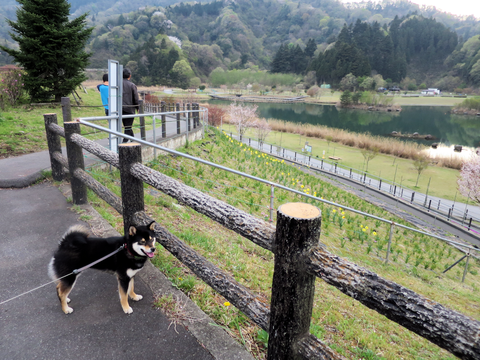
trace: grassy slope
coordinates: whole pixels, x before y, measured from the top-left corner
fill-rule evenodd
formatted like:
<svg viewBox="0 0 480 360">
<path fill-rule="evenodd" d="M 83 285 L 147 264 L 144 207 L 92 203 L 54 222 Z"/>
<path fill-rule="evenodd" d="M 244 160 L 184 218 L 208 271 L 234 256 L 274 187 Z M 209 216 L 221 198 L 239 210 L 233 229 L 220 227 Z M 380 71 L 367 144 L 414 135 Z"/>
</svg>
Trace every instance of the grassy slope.
<svg viewBox="0 0 480 360">
<path fill-rule="evenodd" d="M 397 158 L 391 155 L 379 154 L 369 162 L 368 167 L 369 174 L 389 180 L 397 183 L 420 192 L 426 193 L 430 177 L 431 179 L 428 192 L 430 195 L 453 200 L 455 197 L 459 201 L 467 202 L 465 198 L 456 192 L 457 187 L 456 183 L 459 173 L 457 170 L 436 166 L 430 166 L 421 173 L 417 187 L 415 187 L 418 174 L 413 165 L 413 160 Z M 284 147 L 293 151 L 301 152 L 306 140 L 312 147 L 312 156 L 321 159 L 325 150 L 325 158 L 327 161 L 329 156 L 333 156 L 342 158 L 339 162 L 342 166 L 360 170 L 365 170 L 364 158 L 359 149 L 332 142 L 328 142 L 323 139 L 307 137 L 294 134 L 271 132 L 266 140 L 267 143 Z M 229 133 L 231 132 L 236 133 L 235 127 L 230 125 L 224 125 L 223 128 Z M 245 135 L 256 139 L 256 134 L 250 129 Z M 300 154 L 299 158 L 303 158 Z"/>
<path fill-rule="evenodd" d="M 478 296 L 480 285 L 477 261 L 471 263 L 465 284 L 461 284 L 462 267 L 457 267 L 444 275 L 440 275 L 441 270 L 460 256 L 457 251 L 435 240 L 397 229 L 394 235 L 391 265 L 383 265 L 389 229 L 382 223 L 349 213 L 343 213 L 343 209 L 308 200 L 322 209 L 322 230 L 321 241 L 333 252 L 449 307 L 476 318 L 480 319 Z M 317 281 L 317 286 L 311 332 L 348 358 L 395 359 L 454 359 L 451 355 L 363 306 L 321 281 Z M 189 209 L 178 204 L 156 190 L 146 187 L 147 211 L 160 223 L 214 263 L 230 273 L 239 281 L 269 300 L 271 279 L 273 271 L 273 255 Z M 389 214 L 294 167 L 286 165 L 222 135 L 195 143 L 182 151 L 243 171 L 380 216 L 393 219 Z M 264 219 L 268 218 L 269 187 L 177 157 L 163 156 L 151 165 L 170 176 Z M 186 292 L 210 315 L 223 326 L 259 358 L 263 358 L 265 334 L 253 325 L 233 308 L 225 305 L 225 300 L 196 278 L 170 255 L 161 249 L 154 262 L 175 284 Z M 121 218 L 90 193 L 90 200 L 99 210 L 120 232 L 122 227 Z M 298 196 L 276 189 L 274 208 L 285 202 L 305 201 Z M 99 180 L 118 192 L 118 174 L 98 173 Z"/>
</svg>

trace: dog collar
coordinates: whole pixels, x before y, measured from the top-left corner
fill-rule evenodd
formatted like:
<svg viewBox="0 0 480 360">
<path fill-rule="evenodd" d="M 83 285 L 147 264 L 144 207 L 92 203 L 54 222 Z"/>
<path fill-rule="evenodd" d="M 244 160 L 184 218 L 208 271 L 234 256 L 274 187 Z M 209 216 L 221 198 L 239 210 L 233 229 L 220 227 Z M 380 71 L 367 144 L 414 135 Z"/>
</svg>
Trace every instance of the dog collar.
<svg viewBox="0 0 480 360">
<path fill-rule="evenodd" d="M 132 254 L 127 246 L 127 244 L 124 244 L 124 248 L 127 250 L 128 254 L 136 260 L 141 260 L 145 258 L 145 257 L 137 255 Z"/>
</svg>

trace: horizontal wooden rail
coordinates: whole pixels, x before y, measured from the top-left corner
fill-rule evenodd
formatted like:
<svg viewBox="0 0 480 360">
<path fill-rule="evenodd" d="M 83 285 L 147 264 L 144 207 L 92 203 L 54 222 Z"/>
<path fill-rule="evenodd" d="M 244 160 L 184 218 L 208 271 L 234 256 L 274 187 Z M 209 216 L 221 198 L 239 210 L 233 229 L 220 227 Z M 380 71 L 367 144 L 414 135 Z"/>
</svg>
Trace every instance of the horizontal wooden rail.
<svg viewBox="0 0 480 360">
<path fill-rule="evenodd" d="M 48 125 L 48 129 L 57 135 L 64 137 L 65 137 L 65 132 L 64 128 L 54 123 L 52 123 Z"/>
<path fill-rule="evenodd" d="M 190 248 L 186 244 L 157 223 L 155 227 L 155 233 L 160 244 L 171 253 L 201 279 L 240 310 L 256 324 L 263 329 L 268 331 L 268 327 L 270 310 L 267 301 L 263 298 L 250 292 L 248 288 L 239 283 L 231 276 L 227 274 Z M 149 224 L 154 220 L 149 217 L 143 212 L 139 212 L 134 215 L 133 219 L 135 224 L 140 225 Z"/>
<path fill-rule="evenodd" d="M 273 226 L 268 223 L 211 196 L 205 194 L 201 192 L 150 168 L 142 164 L 137 163 L 131 166 L 131 174 L 148 184 L 172 197 L 181 203 L 186 205 L 217 222 L 227 228 L 250 240 L 256 244 L 268 250 L 272 251 L 272 245 L 275 234 L 275 230 Z"/>
<path fill-rule="evenodd" d="M 306 259 L 308 271 L 337 288 L 345 294 L 428 340 L 462 359 L 480 359 L 480 322 L 455 311 L 451 310 L 436 302 L 426 298 L 398 284 L 380 277 L 375 273 L 347 261 L 327 251 L 322 247 L 318 247 L 310 252 Z"/>
<path fill-rule="evenodd" d="M 299 340 L 296 346 L 299 354 L 303 356 L 306 359 L 336 360 L 347 360 L 347 359 L 333 350 L 329 347 L 325 345 L 322 341 L 313 335 L 309 334 Z"/>
<path fill-rule="evenodd" d="M 118 155 L 114 152 L 109 150 L 93 141 L 89 140 L 82 136 L 78 134 L 73 134 L 71 137 L 71 141 L 85 150 L 98 157 L 104 161 L 117 168 L 119 168 L 119 159 Z"/>
<path fill-rule="evenodd" d="M 72 142 L 81 147 L 87 151 L 103 160 L 116 168 L 120 167 L 119 166 L 118 154 L 115 153 L 107 149 L 95 142 L 87 139 L 79 134 L 72 134 L 71 139 Z M 60 136 L 65 137 L 65 129 L 53 123 L 48 125 L 48 129 L 54 133 Z"/>
<path fill-rule="evenodd" d="M 122 199 L 111 191 L 106 187 L 96 180 L 89 174 L 85 171 L 79 168 L 77 168 L 74 172 L 73 176 L 80 180 L 90 188 L 94 193 L 111 206 L 120 214 L 122 214 Z M 68 170 L 68 161 L 66 157 L 59 152 L 55 152 L 52 156 Z"/>
<path fill-rule="evenodd" d="M 142 180 L 157 189 L 174 198 L 181 203 L 190 207 L 200 213 L 209 217 L 229 229 L 234 231 L 258 245 L 266 249 L 271 251 L 275 230 L 272 225 L 211 196 L 205 194 L 165 175 L 155 171 L 144 165 L 138 163 L 132 166 L 132 175 Z M 119 168 L 119 158 L 117 154 L 78 134 L 72 134 L 71 141 L 80 146 L 84 149 L 115 167 Z"/>
</svg>

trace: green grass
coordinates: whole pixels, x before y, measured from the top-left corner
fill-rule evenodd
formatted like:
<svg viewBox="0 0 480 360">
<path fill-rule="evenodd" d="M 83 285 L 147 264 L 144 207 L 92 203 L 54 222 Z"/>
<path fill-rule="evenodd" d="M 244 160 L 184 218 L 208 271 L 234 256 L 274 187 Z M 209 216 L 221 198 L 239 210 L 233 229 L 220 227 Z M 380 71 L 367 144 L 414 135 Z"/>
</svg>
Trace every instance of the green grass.
<svg viewBox="0 0 480 360">
<path fill-rule="evenodd" d="M 57 113 L 57 120 L 59 124 L 63 123 L 61 108 L 59 105 L 43 106 L 37 106 L 24 105 L 14 108 L 10 108 L 3 112 L 2 116 L 5 120 L 0 123 L 0 157 L 11 156 L 15 156 L 47 149 L 44 120 L 43 114 L 53 113 Z M 104 115 L 103 107 L 83 107 L 81 108 L 72 106 L 72 118 L 81 117 L 100 116 Z M 89 89 L 87 94 L 79 92 L 82 99 L 82 105 L 101 105 L 100 94 L 93 89 Z M 71 99 L 73 106 L 75 100 Z M 89 129 L 88 132 L 93 132 Z"/>
<path fill-rule="evenodd" d="M 442 276 L 441 271 L 461 256 L 457 250 L 430 238 L 395 229 L 390 265 L 384 264 L 388 227 L 367 218 L 346 212 L 339 208 L 308 200 L 322 210 L 322 229 L 321 242 L 325 243 L 330 251 L 460 312 L 479 319 L 479 265 L 477 261 L 470 261 L 466 282 L 460 283 L 465 261 Z M 449 359 L 455 358 L 418 336 L 389 321 L 319 280 L 317 285 L 311 331 L 337 351 L 352 359 L 368 358 Z M 181 205 L 159 191 L 146 187 L 146 209 L 159 223 L 253 291 L 269 301 L 274 255 L 190 209 Z M 323 182 L 303 169 L 286 165 L 217 133 L 211 138 L 190 144 L 189 148 L 181 150 L 211 161 L 307 192 L 326 199 L 398 222 L 405 223 L 384 211 L 350 194 Z M 263 219 L 268 219 L 270 187 L 180 158 L 161 156 L 151 165 L 165 173 Z M 223 298 L 202 282 L 165 250 L 159 248 L 159 253 L 153 261 L 172 281 L 175 285 L 184 291 L 219 324 L 223 326 L 259 359 L 264 358 L 266 336 Z M 60 112 L 60 108 L 36 108 L 28 107 L 2 112 L 0 124 L 0 155 L 17 155 L 46 148 L 43 113 Z M 119 232 L 123 233 L 123 223 L 120 215 L 89 191 L 89 201 Z M 91 170 L 94 176 L 119 195 L 119 172 L 108 173 Z M 274 208 L 286 202 L 305 200 L 299 196 L 276 188 Z M 72 108 L 72 117 L 102 116 L 103 108 Z M 362 163 L 345 149 L 338 147 L 334 152 L 349 164 Z M 81 94 L 85 105 L 100 104 L 99 94 L 90 88 L 88 94 Z M 383 164 L 382 177 L 392 176 L 393 157 Z M 314 144 L 314 151 L 326 150 L 333 154 L 332 144 L 323 143 Z M 374 174 L 382 165 L 375 164 L 376 157 L 369 163 L 369 171 Z M 81 130 L 90 137 L 101 136 L 88 129 Z M 398 173 L 408 172 L 408 166 L 400 168 L 401 161 L 397 159 L 399 166 Z M 298 135 L 292 135 L 291 145 L 298 144 Z M 283 133 L 282 145 L 287 141 Z M 434 193 L 432 182 L 430 193 Z"/>
<path fill-rule="evenodd" d="M 426 193 L 428 184 L 430 179 L 430 185 L 428 189 L 429 195 L 447 199 L 465 202 L 468 200 L 455 190 L 458 188 L 456 182 L 459 175 L 459 171 L 453 169 L 431 165 L 421 173 L 417 187 L 415 187 L 418 173 L 413 165 L 414 161 L 409 159 L 405 159 L 379 153 L 376 157 L 369 161 L 368 166 L 368 174 L 388 180 L 392 183 L 395 178 L 395 183 L 409 188 L 419 192 Z M 298 158 L 303 160 L 303 155 L 301 155 L 301 150 L 307 140 L 312 147 L 312 157 L 320 159 L 325 158 L 325 161 L 331 161 L 328 156 L 333 156 L 342 158 L 338 162 L 342 167 L 357 169 L 363 172 L 366 168 L 365 161 L 360 149 L 317 138 L 302 136 L 298 134 L 281 133 L 276 131 L 271 131 L 266 140 L 267 143 L 283 147 L 299 153 Z M 233 125 L 224 124 L 223 129 L 229 134 L 231 133 L 236 134 L 236 129 Z M 253 130 L 248 130 L 246 135 L 255 139 L 256 135 Z M 323 154 L 325 150 L 325 156 Z"/>
<path fill-rule="evenodd" d="M 285 202 L 306 201 L 322 209 L 322 234 L 320 240 L 332 252 L 453 309 L 480 320 L 478 296 L 480 287 L 478 261 L 471 261 L 465 283 L 460 283 L 465 261 L 442 276 L 441 271 L 461 256 L 457 250 L 434 239 L 398 228 L 394 232 L 389 265 L 384 264 L 389 227 L 381 222 L 347 212 L 340 208 L 309 200 L 275 188 L 275 208 Z M 455 359 L 452 355 L 360 304 L 318 279 L 312 319 L 311 332 L 348 358 L 395 359 L 403 358 L 432 359 Z M 269 301 L 273 271 L 273 254 L 255 245 L 187 207 L 179 206 L 176 201 L 156 190 L 146 187 L 146 211 L 161 224 L 215 264 L 231 274 L 238 281 Z M 233 168 L 354 208 L 401 223 L 405 222 L 347 192 L 323 182 L 305 169 L 290 166 L 237 142 L 219 132 L 180 151 Z M 268 218 L 270 188 L 260 183 L 178 157 L 165 155 L 158 158 L 151 166 L 168 175 L 263 219 Z M 161 249 L 153 261 L 172 281 L 176 286 L 182 289 L 207 313 L 259 359 L 264 358 L 266 335 L 210 288 L 198 279 L 167 251 Z M 123 225 L 120 216 L 89 192 L 89 200 L 121 233 Z M 100 181 L 118 192 L 118 172 L 109 174 L 93 172 Z"/>
<path fill-rule="evenodd" d="M 44 120 L 44 114 L 56 113 L 58 125 L 63 123 L 62 111 L 60 105 L 39 106 L 23 105 L 18 107 L 8 109 L 0 113 L 0 158 L 5 157 L 18 156 L 47 149 Z M 101 104 L 100 96 L 95 87 L 87 89 L 86 95 L 83 91 L 78 91 L 81 98 L 81 107 L 76 106 L 75 100 L 71 97 L 71 106 L 72 119 L 80 117 L 95 117 L 105 116 L 104 108 Z M 82 134 L 90 139 L 106 138 L 105 134 L 91 128 L 82 127 Z M 145 117 L 146 130 L 152 129 L 152 118 Z M 139 121 L 135 119 L 134 126 L 134 133 L 140 132 Z M 97 125 L 108 127 L 108 121 L 95 121 Z M 64 144 L 63 138 L 61 143 Z"/>
</svg>

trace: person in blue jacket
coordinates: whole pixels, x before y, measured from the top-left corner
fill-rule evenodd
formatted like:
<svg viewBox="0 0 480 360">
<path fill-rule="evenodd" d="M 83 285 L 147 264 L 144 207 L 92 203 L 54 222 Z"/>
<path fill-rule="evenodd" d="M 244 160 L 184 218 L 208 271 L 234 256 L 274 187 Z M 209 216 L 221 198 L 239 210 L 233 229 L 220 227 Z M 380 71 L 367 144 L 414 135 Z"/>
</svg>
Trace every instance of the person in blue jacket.
<svg viewBox="0 0 480 360">
<path fill-rule="evenodd" d="M 103 77 L 103 84 L 99 84 L 97 87 L 98 91 L 100 92 L 102 104 L 104 106 L 105 110 L 105 115 L 107 116 L 109 115 L 108 102 L 108 96 L 109 98 L 108 89 L 108 74 L 104 74 Z"/>
</svg>

